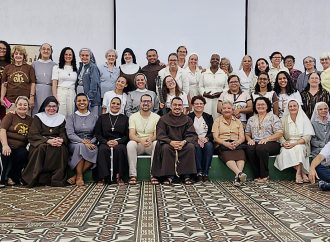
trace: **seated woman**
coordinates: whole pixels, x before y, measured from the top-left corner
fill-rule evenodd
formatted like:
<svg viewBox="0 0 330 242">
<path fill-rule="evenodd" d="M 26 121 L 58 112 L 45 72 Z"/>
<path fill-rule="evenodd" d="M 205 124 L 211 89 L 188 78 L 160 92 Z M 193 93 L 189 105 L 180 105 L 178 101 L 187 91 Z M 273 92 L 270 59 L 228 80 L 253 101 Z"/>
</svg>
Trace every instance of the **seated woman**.
<svg viewBox="0 0 330 242">
<path fill-rule="evenodd" d="M 71 115 L 67 118 L 66 127 L 67 135 L 70 142 L 69 147 L 69 151 L 71 152 L 72 156 L 69 161 L 69 165 L 71 169 L 75 169 L 76 175 L 68 179 L 67 182 L 72 185 L 76 184 L 78 186 L 84 185 L 83 175 L 90 167 L 94 168 L 96 163 L 97 153 L 96 139 L 94 136 L 93 131 L 98 117 L 90 112 L 88 108 L 89 106 L 89 101 L 87 95 L 83 93 L 79 93 L 75 99 L 75 103 L 77 111 Z"/>
<path fill-rule="evenodd" d="M 255 90 L 251 95 L 254 102 L 255 102 L 256 98 L 261 97 L 265 97 L 270 100 L 271 106 L 271 110 L 273 110 L 273 113 L 278 116 L 279 115 L 278 98 L 276 94 L 272 89 L 272 84 L 271 86 L 269 75 L 266 73 L 263 72 L 259 74 L 256 85 L 255 86 Z"/>
<path fill-rule="evenodd" d="M 300 105 L 298 100 L 294 99 L 288 100 L 282 120 L 283 133 L 283 137 L 281 139 L 281 145 L 282 147 L 280 153 L 276 158 L 274 165 L 277 168 L 282 171 L 287 168 L 292 167 L 296 170 L 296 183 L 301 184 L 305 182 L 310 182 L 307 175 L 309 171 L 309 164 L 310 142 L 311 136 L 314 135 L 314 131 L 309 119 L 303 111 Z"/>
<path fill-rule="evenodd" d="M 330 103 L 330 96 L 329 92 L 324 89 L 321 84 L 321 80 L 320 75 L 316 72 L 314 72 L 308 75 L 308 83 L 305 89 L 301 94 L 303 105 L 303 110 L 310 119 L 316 103 L 321 101 L 326 103 Z"/>
<path fill-rule="evenodd" d="M 188 115 L 193 121 L 195 130 L 198 136 L 198 142 L 195 146 L 195 154 L 197 173 L 197 181 L 203 181 L 205 182 L 209 180 L 208 176 L 209 170 L 211 164 L 213 153 L 213 145 L 212 141 L 213 137 L 211 131 L 213 123 L 213 119 L 212 115 L 210 115 L 204 112 L 204 107 L 206 103 L 205 98 L 200 95 L 192 97 L 191 104 L 193 108 L 193 112 L 189 113 Z"/>
<path fill-rule="evenodd" d="M 314 129 L 315 135 L 312 136 L 311 141 L 311 154 L 313 158 L 317 156 L 320 152 L 323 147 L 330 141 L 330 119 L 329 108 L 326 102 L 318 102 L 315 106 L 311 119 L 311 123 Z"/>
<path fill-rule="evenodd" d="M 148 90 L 147 83 L 147 79 L 145 75 L 141 73 L 139 73 L 135 76 L 134 81 L 136 88 L 137 89 L 128 93 L 127 100 L 125 108 L 125 114 L 129 117 L 134 113 L 138 112 L 140 108 L 141 96 L 145 94 L 149 94 L 152 98 L 153 102 L 153 107 L 152 112 L 157 112 L 158 110 L 159 104 L 158 99 L 155 92 Z"/>
<path fill-rule="evenodd" d="M 277 75 L 275 79 L 274 90 L 278 97 L 279 117 L 281 118 L 283 115 L 286 106 L 289 99 L 296 99 L 301 107 L 302 101 L 300 93 L 296 89 L 294 86 L 291 76 L 285 71 L 280 71 Z"/>
<path fill-rule="evenodd" d="M 109 113 L 103 114 L 99 117 L 96 123 L 94 131 L 96 137 L 99 142 L 99 147 L 97 159 L 97 180 L 103 182 L 110 183 L 114 180 L 119 184 L 123 184 L 123 179 L 124 174 L 128 173 L 128 162 L 126 144 L 128 141 L 128 118 L 124 115 L 120 113 L 121 103 L 121 99 L 118 97 L 114 97 L 110 103 L 110 109 Z"/>
<path fill-rule="evenodd" d="M 65 127 L 65 119 L 64 115 L 58 113 L 58 102 L 54 95 L 46 98 L 42 104 L 38 114 L 36 114 L 32 122 L 28 136 L 29 144 L 30 142 L 29 155 L 29 161 L 23 172 L 22 177 L 25 182 L 30 187 L 38 185 L 63 186 L 66 184 L 66 172 L 68 156 L 68 152 L 67 148 L 68 142 Z"/>
<path fill-rule="evenodd" d="M 110 91 L 108 91 L 104 94 L 102 106 L 102 114 L 107 113 L 109 112 L 109 108 L 110 102 L 114 97 L 119 97 L 121 100 L 121 106 L 120 113 L 123 114 L 124 114 L 125 110 L 125 106 L 127 101 L 127 93 L 126 95 L 127 81 L 125 77 L 123 77 L 119 76 L 116 81 L 115 88 L 114 90 Z"/>
<path fill-rule="evenodd" d="M 26 148 L 28 142 L 27 137 L 32 120 L 27 114 L 29 110 L 29 99 L 24 96 L 18 96 L 15 102 L 15 113 L 9 113 L 2 119 L 1 124 L 0 134 L 1 144 L 1 154 L 2 168 L 0 184 L 2 185 L 2 187 L 6 184 L 10 185 L 21 184 L 21 171 L 26 165 L 28 161 L 28 152 Z"/>
<path fill-rule="evenodd" d="M 166 100 L 166 104 L 162 103 L 159 104 L 160 110 L 166 109 L 167 113 L 169 111 L 171 104 L 172 99 L 175 97 L 180 97 L 183 101 L 183 108 L 184 106 L 183 113 L 186 115 L 189 107 L 188 101 L 187 94 L 181 91 L 176 81 L 172 76 L 168 75 L 163 80 L 162 85 L 162 98 L 160 98 L 161 101 L 162 99 Z"/>
<path fill-rule="evenodd" d="M 275 115 L 271 111 L 271 103 L 269 99 L 265 97 L 257 97 L 253 105 L 253 109 L 255 114 L 249 119 L 246 126 L 245 135 L 246 140 L 248 145 L 246 149 L 246 153 L 248 161 L 251 164 L 256 182 L 260 182 L 262 183 L 267 182 L 269 178 L 268 163 L 269 156 L 275 155 L 279 154 L 281 146 L 280 147 L 279 139 L 283 136 L 283 131 L 280 119 Z"/>
<path fill-rule="evenodd" d="M 240 83 L 240 78 L 236 75 L 231 75 L 230 77 L 229 75 L 227 82 L 228 82 L 229 90 L 223 91 L 219 98 L 217 107 L 218 113 L 221 113 L 222 109 L 223 101 L 230 101 L 234 106 L 234 116 L 237 118 L 245 125 L 247 121 L 247 114 L 251 114 L 253 112 L 252 107 L 252 103 L 251 96 L 246 91 L 242 91 Z"/>
<path fill-rule="evenodd" d="M 235 117 L 234 112 L 234 105 L 229 101 L 224 100 L 222 104 L 222 114 L 214 122 L 212 129 L 213 136 L 217 147 L 216 149 L 220 160 L 226 163 L 226 164 L 235 174 L 234 186 L 239 186 L 246 181 L 247 175 L 243 171 L 246 158 L 243 148 L 242 144 L 245 140 L 243 125 L 239 119 Z"/>
</svg>

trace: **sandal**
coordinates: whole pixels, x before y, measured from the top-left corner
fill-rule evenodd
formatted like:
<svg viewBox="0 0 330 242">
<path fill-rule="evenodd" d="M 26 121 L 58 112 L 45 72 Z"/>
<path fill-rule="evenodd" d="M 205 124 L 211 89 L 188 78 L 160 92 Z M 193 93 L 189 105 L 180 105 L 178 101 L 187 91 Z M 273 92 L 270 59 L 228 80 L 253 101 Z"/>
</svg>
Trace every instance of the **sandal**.
<svg viewBox="0 0 330 242">
<path fill-rule="evenodd" d="M 188 177 L 186 179 L 185 177 L 184 184 L 187 185 L 191 185 L 192 184 L 192 180 Z"/>
<path fill-rule="evenodd" d="M 129 183 L 131 185 L 136 185 L 137 183 L 137 178 L 134 176 L 130 177 L 128 184 Z"/>
<path fill-rule="evenodd" d="M 305 174 L 303 174 L 303 183 L 309 183 L 310 182 L 308 176 Z"/>
<path fill-rule="evenodd" d="M 172 178 L 167 178 L 163 183 L 164 185 L 168 185 L 168 186 L 172 185 L 172 181 L 173 183 Z"/>
<path fill-rule="evenodd" d="M 76 180 L 76 185 L 79 186 L 84 186 L 85 185 L 84 182 L 83 177 L 77 177 Z"/>
<path fill-rule="evenodd" d="M 76 176 L 75 175 L 71 177 L 67 180 L 67 183 L 71 185 L 75 185 L 76 183 Z"/>
<path fill-rule="evenodd" d="M 158 185 L 159 183 L 158 179 L 154 177 L 151 177 L 151 184 L 154 185 Z"/>
</svg>

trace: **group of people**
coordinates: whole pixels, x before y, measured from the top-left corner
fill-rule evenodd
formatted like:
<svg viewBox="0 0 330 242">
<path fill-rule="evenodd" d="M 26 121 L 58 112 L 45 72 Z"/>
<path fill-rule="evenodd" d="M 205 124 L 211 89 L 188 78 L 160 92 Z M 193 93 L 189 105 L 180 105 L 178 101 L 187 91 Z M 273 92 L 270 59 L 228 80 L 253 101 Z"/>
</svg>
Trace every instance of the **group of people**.
<svg viewBox="0 0 330 242">
<path fill-rule="evenodd" d="M 235 174 L 234 185 L 239 186 L 246 181 L 247 175 L 243 171 L 246 160 L 252 165 L 255 182 L 268 182 L 268 159 L 270 155 L 277 155 L 274 166 L 281 170 L 294 166 L 296 172 L 296 183 L 300 184 L 320 178 L 322 187 L 326 187 L 330 179 L 329 171 L 330 147 L 326 145 L 329 140 L 330 64 L 330 54 L 323 54 L 320 59 L 323 68 L 322 72 L 316 70 L 316 60 L 309 56 L 303 59 L 305 72 L 294 69 L 294 56 L 283 57 L 280 52 L 273 52 L 270 56 L 271 65 L 265 58 L 258 58 L 254 69 L 251 56 L 244 56 L 239 71 L 234 72 L 229 60 L 216 54 L 211 55 L 209 69 L 198 66 L 198 56 L 195 52 L 188 55 L 186 46 L 179 46 L 176 52 L 168 55 L 168 64 L 160 63 L 156 49 L 149 49 L 146 54 L 148 64 L 142 68 L 137 64 L 134 52 L 128 48 L 123 51 L 120 66 L 116 67 L 117 53 L 113 48 L 105 53 L 105 64 L 97 66 L 93 53 L 88 47 L 79 51 L 80 62 L 78 68 L 74 50 L 69 47 L 62 48 L 58 65 L 52 59 L 52 46 L 47 43 L 41 45 L 39 58 L 31 66 L 26 64 L 27 56 L 25 48 L 17 45 L 11 50 L 6 41 L 0 41 L 1 95 L 1 127 L 0 131 L 2 168 L 1 183 L 10 185 L 24 183 L 30 186 L 41 184 L 60 186 L 67 184 L 84 185 L 83 173 L 92 168 L 94 179 L 99 182 L 122 184 L 127 174 L 129 185 L 137 184 L 137 155 L 146 153 L 151 155 L 151 184 L 170 184 L 179 177 L 186 185 L 194 181 L 208 181 L 208 174 L 213 154 L 217 154 Z M 67 179 L 67 165 L 76 173 Z M 310 153 L 315 158 L 310 166 L 309 159 Z"/>
</svg>

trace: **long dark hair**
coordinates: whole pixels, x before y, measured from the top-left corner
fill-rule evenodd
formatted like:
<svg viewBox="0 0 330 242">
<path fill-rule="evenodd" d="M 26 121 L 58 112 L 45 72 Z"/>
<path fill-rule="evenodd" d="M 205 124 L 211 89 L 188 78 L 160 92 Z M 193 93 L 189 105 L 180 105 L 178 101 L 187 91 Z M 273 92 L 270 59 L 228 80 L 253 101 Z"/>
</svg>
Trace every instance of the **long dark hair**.
<svg viewBox="0 0 330 242">
<path fill-rule="evenodd" d="M 11 62 L 11 50 L 10 46 L 6 41 L 0 40 L 0 43 L 4 45 L 5 45 L 6 49 L 6 53 L 4 61 L 8 64 L 12 63 Z"/>
<path fill-rule="evenodd" d="M 72 59 L 71 64 L 74 72 L 77 72 L 77 67 L 75 54 L 74 50 L 70 47 L 66 47 L 64 48 L 63 48 L 60 54 L 59 61 L 59 68 L 62 69 L 64 68 L 65 62 L 64 56 L 66 51 L 67 50 L 71 50 L 72 52 Z"/>
<path fill-rule="evenodd" d="M 166 85 L 166 80 L 169 76 L 170 77 L 172 78 L 172 76 L 170 75 L 168 75 L 163 79 L 162 90 L 163 97 L 166 103 L 167 95 L 169 94 L 169 90 Z M 181 91 L 175 79 L 173 77 L 173 80 L 174 80 L 176 84 L 175 91 L 175 96 L 178 97 L 179 97 L 182 92 Z"/>
<path fill-rule="evenodd" d="M 323 89 L 321 82 L 321 78 L 320 74 L 316 71 L 314 72 L 313 72 L 309 74 L 308 75 L 308 81 L 309 81 L 311 75 L 315 73 L 316 74 L 318 75 L 320 80 L 319 87 L 319 91 Z M 309 82 L 307 82 L 307 84 L 304 90 L 306 92 L 308 92 L 310 90 L 310 86 Z"/>
<path fill-rule="evenodd" d="M 262 74 L 267 76 L 269 83 L 268 81 L 267 88 L 267 92 L 272 91 L 272 87 L 270 81 L 270 79 L 268 73 L 264 72 L 261 72 L 258 77 L 258 80 L 261 74 L 262 76 Z M 255 86 L 255 94 L 258 94 L 260 91 L 260 87 L 257 79 L 257 82 Z"/>
<path fill-rule="evenodd" d="M 281 87 L 279 85 L 278 79 L 280 74 L 284 74 L 285 75 L 287 79 L 286 92 L 287 95 L 290 95 L 296 92 L 297 90 L 294 85 L 291 76 L 285 71 L 280 71 L 276 76 L 274 87 L 274 91 L 275 91 L 277 95 L 279 95 L 281 91 Z"/>
<path fill-rule="evenodd" d="M 267 65 L 267 67 L 265 71 L 263 71 L 268 73 L 269 71 L 269 65 L 268 61 L 264 58 L 260 58 L 256 61 L 255 68 L 255 75 L 258 76 L 259 76 L 261 72 L 258 68 L 258 62 L 261 60 L 265 61 L 265 62 Z"/>
</svg>

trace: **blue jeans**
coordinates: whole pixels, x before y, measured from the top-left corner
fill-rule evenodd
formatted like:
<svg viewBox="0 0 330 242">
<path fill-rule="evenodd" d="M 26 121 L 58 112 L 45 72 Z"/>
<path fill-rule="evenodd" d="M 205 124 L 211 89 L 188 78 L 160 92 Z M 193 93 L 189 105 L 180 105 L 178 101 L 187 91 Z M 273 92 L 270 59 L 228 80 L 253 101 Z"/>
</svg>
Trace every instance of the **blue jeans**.
<svg viewBox="0 0 330 242">
<path fill-rule="evenodd" d="M 319 178 L 324 181 L 330 183 L 330 168 L 328 167 L 326 167 L 320 164 L 316 167 L 316 171 L 318 175 Z"/>
<path fill-rule="evenodd" d="M 212 142 L 208 142 L 206 143 L 205 143 L 203 148 L 202 149 L 199 145 L 195 146 L 195 156 L 196 162 L 197 174 L 202 173 L 202 175 L 203 175 L 207 176 L 209 172 L 209 168 L 211 164 L 213 153 L 213 144 Z"/>
</svg>

